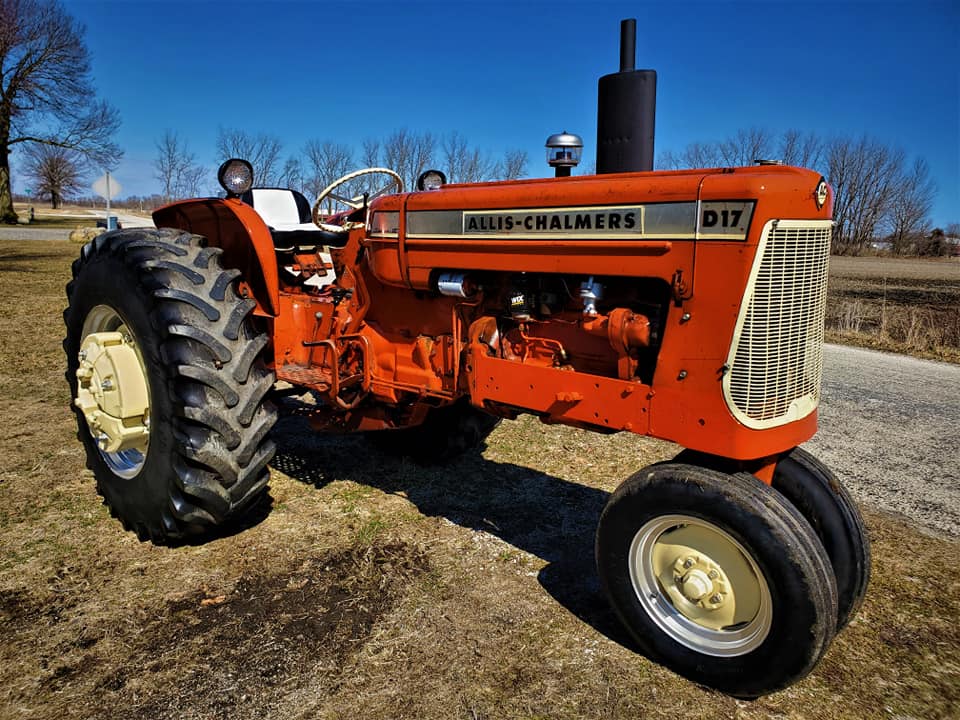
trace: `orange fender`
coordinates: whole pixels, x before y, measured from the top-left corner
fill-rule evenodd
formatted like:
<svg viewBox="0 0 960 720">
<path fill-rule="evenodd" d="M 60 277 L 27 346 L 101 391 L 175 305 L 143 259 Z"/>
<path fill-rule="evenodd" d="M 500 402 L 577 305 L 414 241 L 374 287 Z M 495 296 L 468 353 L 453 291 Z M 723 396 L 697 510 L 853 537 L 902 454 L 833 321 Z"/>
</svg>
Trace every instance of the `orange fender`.
<svg viewBox="0 0 960 720">
<path fill-rule="evenodd" d="M 176 202 L 157 209 L 151 214 L 157 228 L 176 228 L 206 237 L 210 246 L 223 249 L 222 263 L 226 267 L 240 270 L 256 301 L 258 314 L 276 316 L 279 309 L 279 283 L 276 253 L 269 229 L 255 210 L 237 198 L 222 199 L 208 198 Z"/>
</svg>

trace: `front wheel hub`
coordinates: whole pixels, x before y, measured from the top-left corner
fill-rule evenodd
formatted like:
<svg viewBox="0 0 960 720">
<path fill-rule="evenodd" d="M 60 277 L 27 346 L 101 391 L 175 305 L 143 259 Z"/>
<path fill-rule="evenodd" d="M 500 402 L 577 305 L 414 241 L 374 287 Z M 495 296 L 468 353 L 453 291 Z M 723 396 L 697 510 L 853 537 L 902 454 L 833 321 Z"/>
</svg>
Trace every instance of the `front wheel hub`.
<svg viewBox="0 0 960 720">
<path fill-rule="evenodd" d="M 120 453 L 132 450 L 145 454 L 149 437 L 149 395 L 146 374 L 129 335 L 119 332 L 96 332 L 85 336 L 79 354 L 79 366 L 76 372 L 78 388 L 74 403 L 82 412 L 100 450 L 105 453 Z"/>
<path fill-rule="evenodd" d="M 630 548 L 630 573 L 637 599 L 650 618 L 674 641 L 703 654 L 719 657 L 733 657 L 749 653 L 763 643 L 772 625 L 772 599 L 766 580 L 750 553 L 725 530 L 704 519 L 685 515 L 665 515 L 650 520 L 637 531 Z"/>
</svg>

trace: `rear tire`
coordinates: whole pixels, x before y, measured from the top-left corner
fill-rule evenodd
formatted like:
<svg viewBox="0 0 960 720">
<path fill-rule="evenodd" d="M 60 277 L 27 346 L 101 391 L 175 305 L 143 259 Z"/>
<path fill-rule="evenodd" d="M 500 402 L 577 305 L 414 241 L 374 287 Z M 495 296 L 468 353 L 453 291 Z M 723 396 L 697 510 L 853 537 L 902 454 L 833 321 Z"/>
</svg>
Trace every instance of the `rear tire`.
<svg viewBox="0 0 960 720">
<path fill-rule="evenodd" d="M 268 436 L 277 414 L 266 398 L 275 378 L 258 359 L 269 338 L 255 329 L 251 315 L 255 302 L 237 295 L 235 284 L 239 272 L 221 267 L 219 249 L 206 247 L 203 239 L 176 229 L 119 231 L 103 234 L 84 247 L 73 267 L 73 279 L 67 286 L 66 334 L 67 376 L 73 398 L 77 397 L 79 353 L 84 337 L 94 332 L 121 332 L 136 349 L 149 394 L 146 451 L 125 459 L 123 453 L 104 453 L 94 436 L 83 412 L 76 409 L 79 432 L 100 493 L 113 513 L 141 538 L 159 543 L 207 534 L 241 515 L 265 495 L 274 445 Z"/>
<path fill-rule="evenodd" d="M 804 518 L 778 493 L 754 479 L 678 463 L 660 463 L 635 474 L 617 489 L 601 515 L 596 541 L 596 557 L 601 582 L 614 610 L 645 655 L 690 679 L 738 697 L 755 697 L 781 689 L 808 675 L 830 645 L 836 625 L 836 586 L 824 549 Z"/>
<path fill-rule="evenodd" d="M 442 464 L 481 446 L 485 440 L 501 421 L 501 419 L 471 405 L 467 399 L 462 399 L 450 405 L 430 410 L 424 422 L 414 427 L 370 433 L 368 438 L 382 451 L 394 455 L 407 456 L 420 464 Z"/>
</svg>

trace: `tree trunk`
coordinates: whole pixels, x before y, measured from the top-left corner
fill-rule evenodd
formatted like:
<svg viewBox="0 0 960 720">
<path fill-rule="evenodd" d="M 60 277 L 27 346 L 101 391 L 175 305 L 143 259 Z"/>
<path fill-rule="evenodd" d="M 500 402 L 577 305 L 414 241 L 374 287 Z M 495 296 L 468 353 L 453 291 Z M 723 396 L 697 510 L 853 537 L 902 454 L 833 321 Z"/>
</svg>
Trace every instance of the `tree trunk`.
<svg viewBox="0 0 960 720">
<path fill-rule="evenodd" d="M 9 157 L 9 152 L 4 138 L 0 138 L 0 224 L 16 224 L 18 220 L 18 216 L 14 210 L 12 196 L 10 180 Z"/>
</svg>

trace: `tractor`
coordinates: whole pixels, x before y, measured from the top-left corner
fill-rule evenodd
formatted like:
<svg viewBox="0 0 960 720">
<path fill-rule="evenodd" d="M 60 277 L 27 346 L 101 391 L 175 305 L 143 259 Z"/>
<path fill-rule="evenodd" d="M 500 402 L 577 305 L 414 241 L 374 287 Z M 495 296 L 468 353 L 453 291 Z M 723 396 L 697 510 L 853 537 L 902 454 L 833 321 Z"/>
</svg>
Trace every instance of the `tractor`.
<svg viewBox="0 0 960 720">
<path fill-rule="evenodd" d="M 393 170 L 369 167 L 336 180 L 311 203 L 292 189 L 256 188 L 251 165 L 241 158 L 224 161 L 218 175 L 226 197 L 179 201 L 154 211 L 155 228 L 108 231 L 83 247 L 67 290 L 65 351 L 78 431 L 101 496 L 125 527 L 156 543 L 171 543 L 206 535 L 255 507 L 268 490 L 277 384 L 312 397 L 306 414 L 318 433 L 365 433 L 381 445 L 425 462 L 445 462 L 481 444 L 500 421 L 524 415 L 601 433 L 630 432 L 669 440 L 685 448 L 675 459 L 637 471 L 613 493 L 599 520 L 594 551 L 602 589 L 633 641 L 646 656 L 697 682 L 739 697 L 755 697 L 786 687 L 809 673 L 864 600 L 870 569 L 869 543 L 860 514 L 835 474 L 800 446 L 815 434 L 821 387 L 823 334 L 833 192 L 818 172 L 776 164 L 664 172 L 652 170 L 654 71 L 633 69 L 633 25 L 626 20 L 621 29 L 621 71 L 600 79 L 597 174 L 469 184 L 449 184 L 441 171 L 425 171 L 410 190 Z"/>
</svg>

